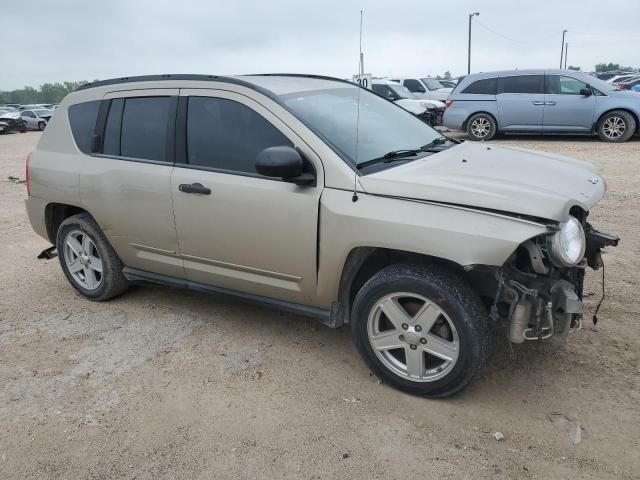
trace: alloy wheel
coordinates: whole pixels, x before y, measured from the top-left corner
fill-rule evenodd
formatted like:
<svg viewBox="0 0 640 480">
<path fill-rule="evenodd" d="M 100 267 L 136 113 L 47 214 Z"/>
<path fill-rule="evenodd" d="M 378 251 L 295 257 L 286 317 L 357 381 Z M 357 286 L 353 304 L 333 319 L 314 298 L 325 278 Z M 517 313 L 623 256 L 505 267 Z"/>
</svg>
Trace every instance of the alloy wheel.
<svg viewBox="0 0 640 480">
<path fill-rule="evenodd" d="M 486 118 L 480 117 L 472 121 L 471 128 L 471 133 L 478 138 L 483 138 L 489 135 L 491 128 L 491 124 Z"/>
<path fill-rule="evenodd" d="M 66 266 L 74 281 L 82 287 L 88 290 L 95 290 L 101 285 L 103 278 L 103 264 L 99 253 L 94 242 L 85 232 L 78 230 L 73 230 L 67 234 L 64 243 L 64 258 Z"/>
<path fill-rule="evenodd" d="M 401 292 L 387 295 L 376 302 L 370 312 L 367 325 L 369 342 L 376 355 L 387 368 L 400 377 L 416 382 L 432 382 L 446 376 L 457 363 L 460 352 L 460 344 L 456 328 L 446 312 L 435 303 L 419 294 Z"/>
<path fill-rule="evenodd" d="M 602 128 L 605 136 L 610 139 L 617 139 L 621 137 L 624 133 L 626 129 L 626 123 L 624 119 L 618 116 L 611 116 L 605 120 Z"/>
</svg>

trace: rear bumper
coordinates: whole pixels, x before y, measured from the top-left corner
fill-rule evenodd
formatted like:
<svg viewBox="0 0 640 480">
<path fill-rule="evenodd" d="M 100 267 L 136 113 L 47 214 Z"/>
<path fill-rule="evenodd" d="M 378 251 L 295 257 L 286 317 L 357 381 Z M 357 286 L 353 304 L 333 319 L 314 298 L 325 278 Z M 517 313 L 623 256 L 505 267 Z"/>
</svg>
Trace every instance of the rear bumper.
<svg viewBox="0 0 640 480">
<path fill-rule="evenodd" d="M 46 221 L 46 208 L 47 202 L 34 196 L 29 196 L 25 201 L 25 205 L 31 226 L 36 233 L 48 241 L 51 241 L 48 236 Z"/>
</svg>

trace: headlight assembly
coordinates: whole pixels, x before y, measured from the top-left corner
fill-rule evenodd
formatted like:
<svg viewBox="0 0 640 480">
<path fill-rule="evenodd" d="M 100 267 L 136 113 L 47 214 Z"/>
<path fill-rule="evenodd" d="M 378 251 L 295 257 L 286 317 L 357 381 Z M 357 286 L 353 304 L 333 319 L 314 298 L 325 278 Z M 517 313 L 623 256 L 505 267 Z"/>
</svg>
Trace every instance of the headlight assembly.
<svg viewBox="0 0 640 480">
<path fill-rule="evenodd" d="M 585 236 L 583 228 L 581 224 L 575 217 L 571 217 L 568 221 L 560 225 L 560 230 L 548 236 L 547 241 L 548 252 L 552 263 L 558 267 L 571 267 L 577 265 L 584 258 L 586 243 Z"/>
</svg>

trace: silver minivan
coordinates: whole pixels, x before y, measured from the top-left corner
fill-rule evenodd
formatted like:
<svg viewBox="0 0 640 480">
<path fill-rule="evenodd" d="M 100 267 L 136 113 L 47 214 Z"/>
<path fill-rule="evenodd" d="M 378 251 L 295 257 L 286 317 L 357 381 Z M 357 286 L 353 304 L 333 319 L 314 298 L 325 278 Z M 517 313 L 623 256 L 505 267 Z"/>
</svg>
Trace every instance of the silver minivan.
<svg viewBox="0 0 640 480">
<path fill-rule="evenodd" d="M 596 134 L 605 142 L 625 142 L 638 132 L 640 113 L 640 96 L 637 92 L 620 91 L 613 85 L 581 72 L 557 70 L 520 70 L 474 74 L 463 78 L 447 100 L 443 122 L 446 127 L 465 131 L 471 140 L 490 140 L 499 132 L 556 133 L 575 133 Z"/>
</svg>

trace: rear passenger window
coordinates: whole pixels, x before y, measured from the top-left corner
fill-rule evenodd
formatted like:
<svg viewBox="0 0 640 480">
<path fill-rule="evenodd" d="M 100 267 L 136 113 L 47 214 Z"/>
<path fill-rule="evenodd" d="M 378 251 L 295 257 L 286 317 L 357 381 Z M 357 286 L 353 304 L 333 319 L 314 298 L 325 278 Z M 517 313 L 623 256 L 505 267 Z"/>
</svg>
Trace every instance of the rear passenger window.
<svg viewBox="0 0 640 480">
<path fill-rule="evenodd" d="M 166 161 L 166 146 L 168 123 L 173 103 L 171 97 L 133 97 L 125 99 L 122 117 L 120 151 L 120 156 L 160 161 Z"/>
<path fill-rule="evenodd" d="M 503 93 L 518 93 L 541 94 L 543 93 L 544 76 L 540 75 L 521 75 L 519 76 L 503 77 L 502 80 L 503 87 L 502 89 Z"/>
<path fill-rule="evenodd" d="M 255 174 L 255 161 L 258 153 L 265 148 L 284 145 L 293 146 L 286 136 L 255 111 L 237 102 L 225 99 L 208 97 L 190 97 L 188 103 L 187 126 L 187 140 L 188 164 L 224 170 Z"/>
<path fill-rule="evenodd" d="M 91 153 L 92 140 L 96 124 L 100 101 L 96 100 L 72 105 L 68 109 L 68 115 L 73 137 L 78 147 L 83 153 L 87 154 Z"/>
<path fill-rule="evenodd" d="M 479 80 L 474 82 L 464 89 L 461 93 L 468 94 L 478 94 L 495 95 L 497 91 L 497 78 L 490 78 L 488 79 Z"/>
</svg>

